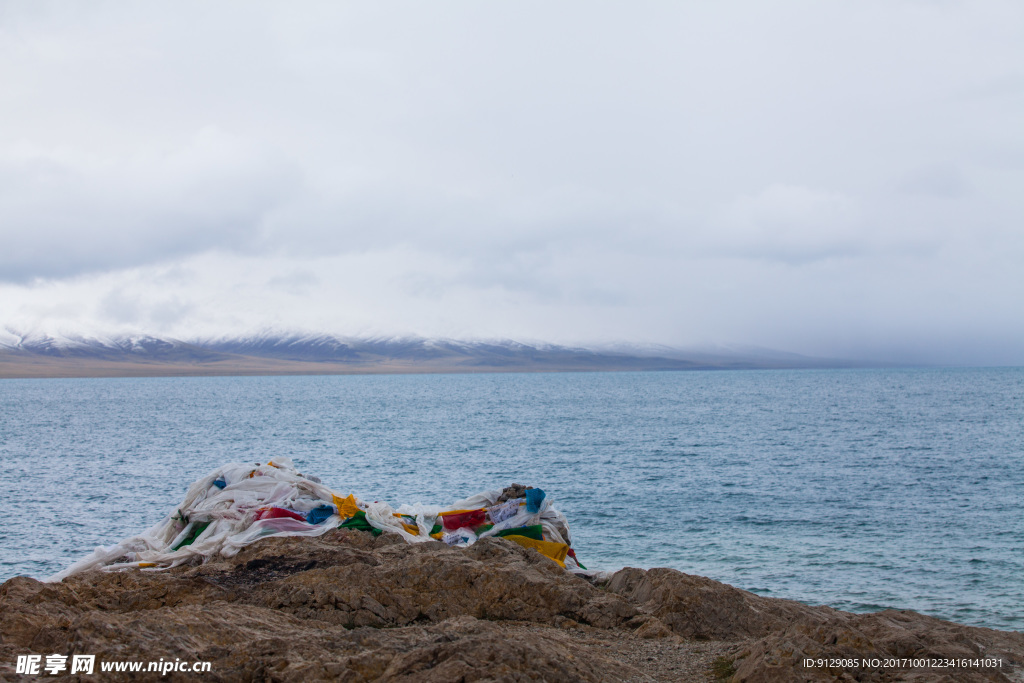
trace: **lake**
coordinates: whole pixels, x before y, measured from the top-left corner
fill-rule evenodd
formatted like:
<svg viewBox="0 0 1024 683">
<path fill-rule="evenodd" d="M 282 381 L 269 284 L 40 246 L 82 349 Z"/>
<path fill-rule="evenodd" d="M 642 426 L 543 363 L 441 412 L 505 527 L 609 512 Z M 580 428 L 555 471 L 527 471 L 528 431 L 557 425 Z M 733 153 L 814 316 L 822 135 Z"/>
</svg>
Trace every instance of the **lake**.
<svg viewBox="0 0 1024 683">
<path fill-rule="evenodd" d="M 0 580 L 20 574 L 43 578 L 92 550 L 149 527 L 175 508 L 191 481 L 227 461 L 263 462 L 283 454 L 339 492 L 373 500 L 446 504 L 470 494 L 516 482 L 544 488 L 570 521 L 577 556 L 591 569 L 665 566 L 713 578 L 766 596 L 783 597 L 860 612 L 889 608 L 911 609 L 967 624 L 1024 631 L 1024 369 L 838 370 L 609 373 L 0 380 L 0 453 L 6 470 L 0 486 L 8 514 L 0 535 Z"/>
</svg>

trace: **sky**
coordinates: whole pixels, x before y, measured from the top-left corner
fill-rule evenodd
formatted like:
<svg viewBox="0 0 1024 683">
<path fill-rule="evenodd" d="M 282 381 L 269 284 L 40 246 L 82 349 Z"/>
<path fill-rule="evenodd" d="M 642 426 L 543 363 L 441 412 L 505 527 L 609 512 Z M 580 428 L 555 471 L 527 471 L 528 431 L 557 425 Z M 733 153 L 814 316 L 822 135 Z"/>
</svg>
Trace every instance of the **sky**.
<svg viewBox="0 0 1024 683">
<path fill-rule="evenodd" d="M 406 335 L 584 344 L 661 344 L 685 348 L 756 346 L 821 356 L 925 363 L 1024 364 L 1024 4 L 1015 1 L 895 0 L 776 2 L 303 2 L 48 3 L 0 1 L 0 328 L 57 333 L 144 333 L 181 338 L 242 334 L 265 329 L 315 331 L 343 335 Z"/>
</svg>

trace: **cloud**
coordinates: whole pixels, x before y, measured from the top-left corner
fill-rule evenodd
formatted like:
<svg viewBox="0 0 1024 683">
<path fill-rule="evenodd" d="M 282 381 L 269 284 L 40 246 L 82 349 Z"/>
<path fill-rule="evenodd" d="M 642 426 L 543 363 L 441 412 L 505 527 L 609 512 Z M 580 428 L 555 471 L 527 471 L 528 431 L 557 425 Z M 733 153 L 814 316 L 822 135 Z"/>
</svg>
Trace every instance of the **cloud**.
<svg viewBox="0 0 1024 683">
<path fill-rule="evenodd" d="M 802 262 L 830 257 L 859 255 L 870 245 L 870 237 L 864 233 L 855 202 L 841 194 L 812 190 L 807 187 L 775 184 L 753 195 L 741 196 L 724 208 L 713 220 L 708 240 L 712 249 L 722 253 L 790 262 Z"/>
<path fill-rule="evenodd" d="M 917 169 L 909 173 L 900 181 L 898 186 L 899 190 L 908 194 L 950 198 L 960 197 L 970 192 L 970 186 L 960 169 L 949 165 L 933 165 Z"/>
<path fill-rule="evenodd" d="M 245 251 L 256 249 L 264 238 L 264 227 L 275 209 L 283 203 L 296 184 L 295 173 L 275 154 L 244 143 L 214 128 L 204 128 L 179 149 L 120 158 L 102 158 L 59 149 L 45 150 L 23 146 L 0 158 L 0 216 L 6 248 L 0 254 L 0 278 L 19 282 L 35 277 L 58 277 L 156 262 L 216 248 Z"/>
<path fill-rule="evenodd" d="M 44 3 L 4 6 L 0 38 L 0 320 L 37 325 L 120 326 L 186 334 L 274 325 L 312 328 L 530 337 L 570 341 L 614 339 L 686 344 L 705 340 L 754 344 L 825 353 L 941 346 L 970 332 L 1024 348 L 1024 330 L 1004 313 L 1022 292 L 1024 145 L 1020 75 L 1024 57 L 1019 3 L 746 3 L 728 10 L 703 4 L 620 5 L 526 2 L 513 5 L 377 6 L 311 2 L 298 11 L 271 3 L 177 3 L 173 8 L 100 2 L 69 10 Z"/>
<path fill-rule="evenodd" d="M 107 327 L 117 327 L 138 330 L 148 329 L 157 330 L 175 329 L 196 309 L 194 304 L 181 301 L 178 295 L 162 296 L 157 292 L 149 291 L 141 295 L 118 288 L 107 291 L 99 301 L 96 311 L 96 322 Z"/>
</svg>

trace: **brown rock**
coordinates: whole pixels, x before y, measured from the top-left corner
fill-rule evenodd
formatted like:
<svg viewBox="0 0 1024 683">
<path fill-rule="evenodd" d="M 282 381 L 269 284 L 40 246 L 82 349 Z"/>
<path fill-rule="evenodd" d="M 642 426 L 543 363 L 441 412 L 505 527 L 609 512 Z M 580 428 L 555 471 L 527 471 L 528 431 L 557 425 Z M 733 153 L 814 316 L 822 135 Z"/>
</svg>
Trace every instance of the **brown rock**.
<svg viewBox="0 0 1024 683">
<path fill-rule="evenodd" d="M 0 586 L 0 679 L 12 674 L 17 654 L 96 654 L 98 661 L 210 661 L 213 669 L 202 678 L 217 681 L 667 681 L 712 680 L 712 666 L 739 681 L 844 680 L 1011 680 L 1024 660 L 1024 635 L 961 626 L 904 611 L 857 615 L 757 596 L 707 579 L 664 569 L 618 571 L 605 590 L 569 573 L 542 556 L 503 539 L 484 539 L 464 551 L 437 543 L 408 545 L 393 537 L 341 530 L 316 538 L 271 538 L 252 545 L 232 559 L 160 572 L 136 571 L 80 574 L 54 585 L 18 577 Z M 1004 663 L 999 670 L 938 671 L 926 668 L 805 668 L 804 658 L 997 657 Z M 194 674 L 171 674 L 166 680 L 194 680 Z M 104 680 L 129 680 L 126 674 L 104 674 Z"/>
<path fill-rule="evenodd" d="M 502 503 L 511 500 L 525 497 L 526 490 L 534 488 L 531 486 L 527 486 L 515 483 L 505 488 L 495 503 Z"/>
<path fill-rule="evenodd" d="M 650 639 L 672 637 L 673 633 L 661 620 L 656 617 L 648 617 L 639 627 L 635 629 L 634 633 L 641 638 Z"/>
<path fill-rule="evenodd" d="M 801 618 L 779 632 L 773 633 L 740 649 L 737 654 L 735 681 L 856 680 L 867 681 L 918 680 L 923 681 L 1019 681 L 1024 660 L 1024 634 L 963 626 L 913 612 L 889 610 L 871 614 L 853 614 L 830 610 L 819 618 Z M 858 666 L 804 665 L 804 659 L 821 660 L 857 660 Z M 999 666 L 949 666 L 950 661 L 981 660 L 1000 661 Z"/>
<path fill-rule="evenodd" d="M 911 612 L 888 611 L 858 616 L 825 607 L 813 607 L 792 601 L 761 597 L 703 577 L 687 575 L 671 569 L 644 570 L 628 568 L 614 574 L 607 588 L 637 606 L 643 614 L 656 616 L 664 626 L 683 637 L 698 639 L 735 640 L 757 638 L 733 649 L 732 658 L 735 671 L 730 681 L 856 680 L 861 681 L 920 680 L 990 681 L 1011 680 L 1024 661 L 1024 634 L 967 627 Z M 949 669 L 936 666 L 914 666 L 915 661 L 894 663 L 896 659 L 922 660 L 981 659 L 999 659 L 1000 667 L 971 666 Z M 804 666 L 804 659 L 880 661 L 880 666 Z M 645 632 L 657 633 L 657 626 L 643 625 Z"/>
<path fill-rule="evenodd" d="M 595 681 L 636 677 L 637 672 L 593 652 L 581 657 L 570 650 L 560 628 L 543 637 L 509 638 L 502 634 L 499 622 L 518 621 L 576 627 L 585 624 L 612 629 L 637 614 L 635 607 L 565 571 L 543 556 L 502 539 L 484 539 L 465 551 L 434 542 L 414 546 L 343 529 L 318 539 L 282 538 L 255 543 L 230 560 L 160 572 L 133 571 L 76 575 L 54 585 L 25 578 L 11 579 L 0 590 L 0 662 L 12 663 L 18 654 L 96 654 L 99 660 L 212 660 L 214 679 L 336 680 L 369 681 L 521 680 L 523 676 L 539 680 Z"/>
<path fill-rule="evenodd" d="M 697 639 L 732 640 L 755 636 L 762 636 L 782 628 L 796 619 L 818 613 L 829 608 L 812 608 L 794 601 L 765 598 L 704 577 L 689 575 L 670 569 L 655 569 L 647 570 L 626 568 L 613 575 L 608 585 L 608 590 L 625 598 L 644 612 L 656 616 L 674 632 L 685 637 Z"/>
</svg>

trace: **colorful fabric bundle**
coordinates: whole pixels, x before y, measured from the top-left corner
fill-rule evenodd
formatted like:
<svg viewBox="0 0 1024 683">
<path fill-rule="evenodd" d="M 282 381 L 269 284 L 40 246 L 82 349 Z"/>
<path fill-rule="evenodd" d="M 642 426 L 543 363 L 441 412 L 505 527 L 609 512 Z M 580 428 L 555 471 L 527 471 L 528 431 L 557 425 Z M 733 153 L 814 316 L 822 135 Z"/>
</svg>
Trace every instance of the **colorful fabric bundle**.
<svg viewBox="0 0 1024 683">
<path fill-rule="evenodd" d="M 206 561 L 218 555 L 230 558 L 248 544 L 269 536 L 318 536 L 336 528 L 397 534 L 410 543 L 439 540 L 462 548 L 488 536 L 504 537 L 524 547 L 531 548 L 571 571 L 583 570 L 572 551 L 568 523 L 542 490 L 514 485 L 504 490 L 486 491 L 446 507 L 406 504 L 395 509 L 385 503 L 361 501 L 351 494 L 343 498 L 314 478 L 300 474 L 286 457 L 264 464 L 229 464 L 218 469 L 192 484 L 178 510 L 147 531 L 111 546 L 97 548 L 93 553 L 47 580 L 58 581 L 70 575 L 92 569 L 113 570 L 132 568 L 162 570 L 197 560 Z"/>
</svg>

